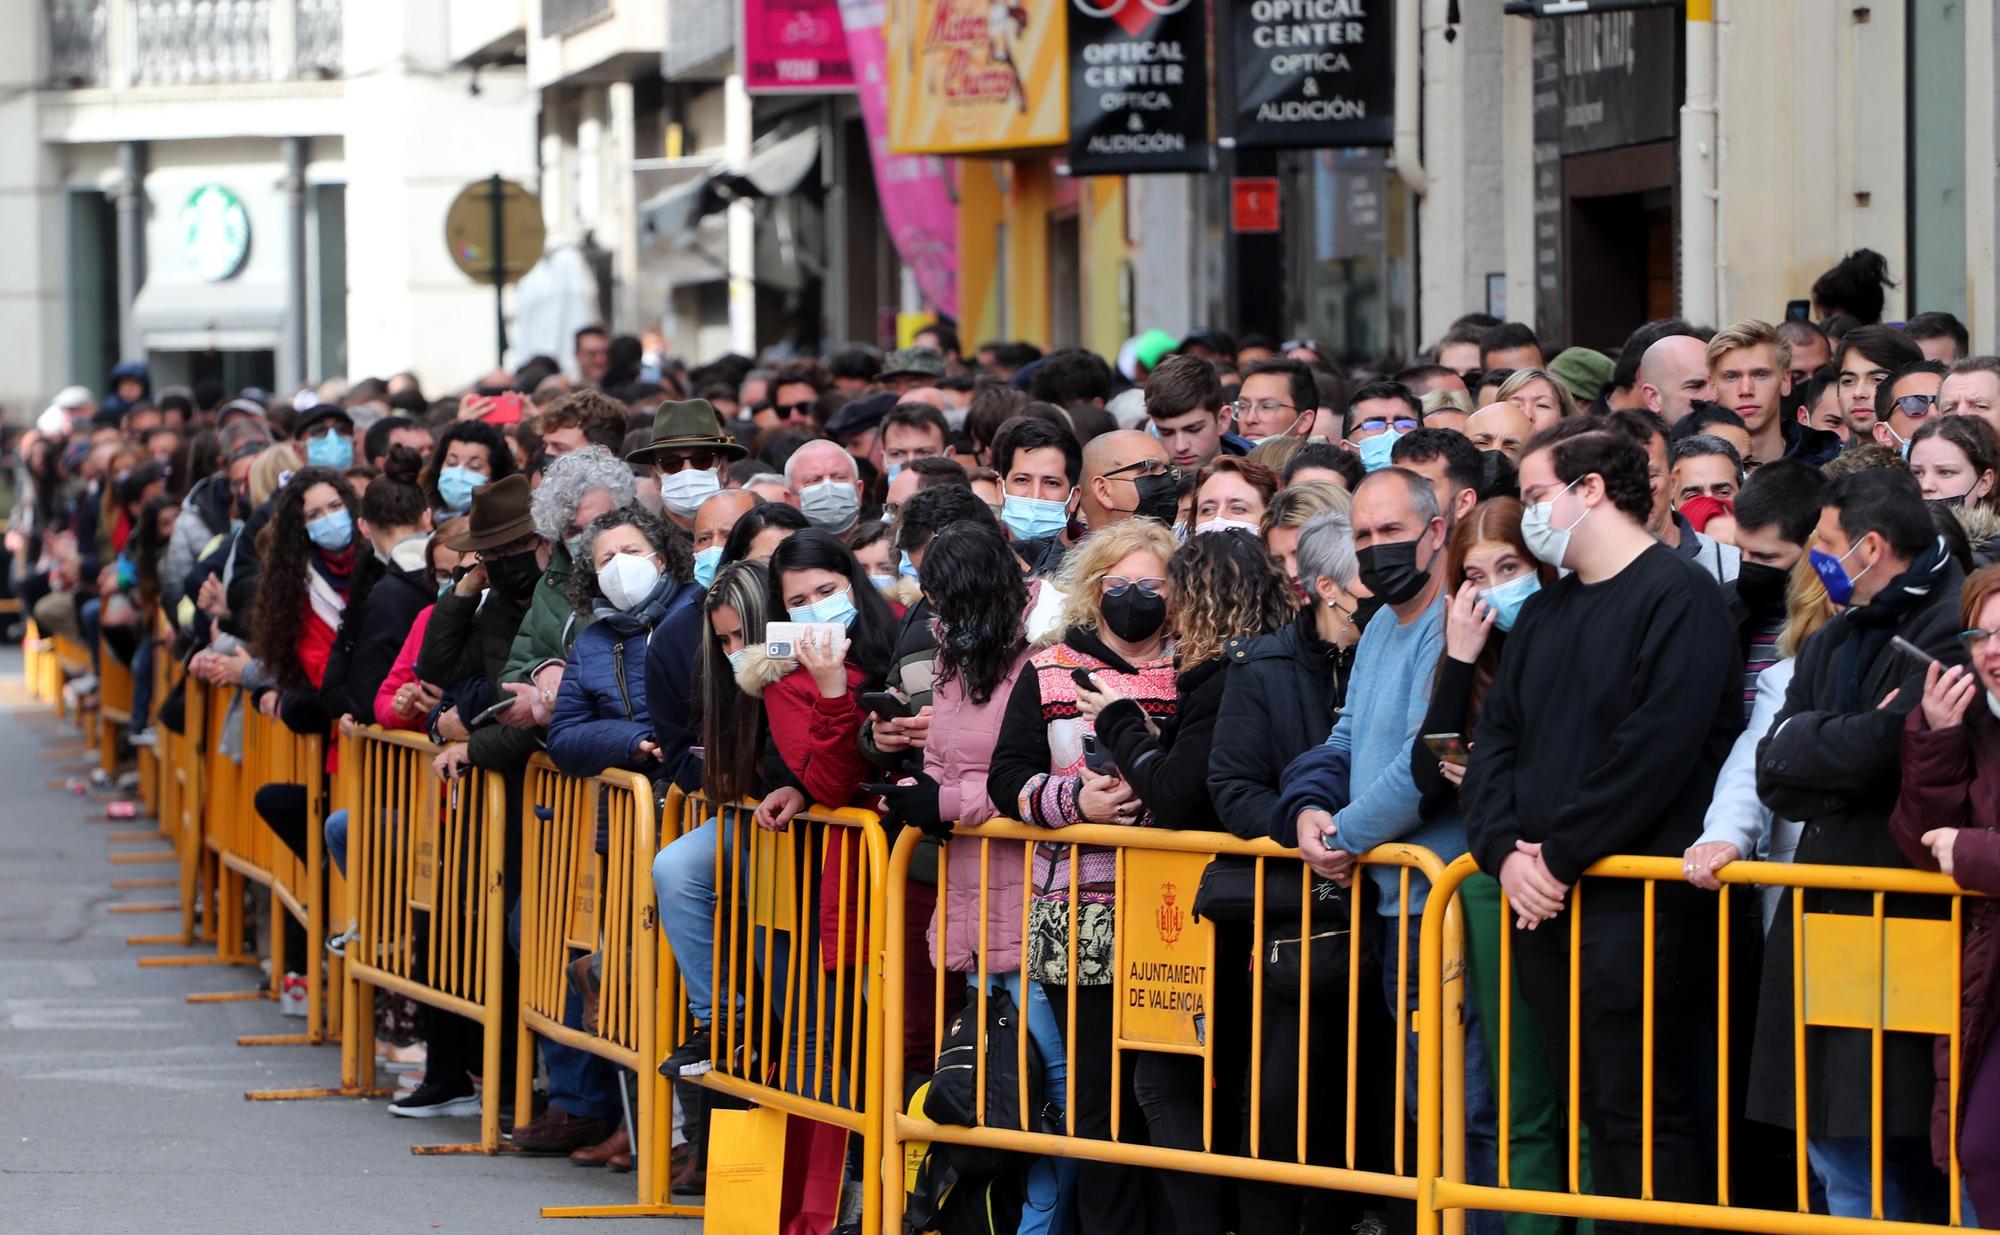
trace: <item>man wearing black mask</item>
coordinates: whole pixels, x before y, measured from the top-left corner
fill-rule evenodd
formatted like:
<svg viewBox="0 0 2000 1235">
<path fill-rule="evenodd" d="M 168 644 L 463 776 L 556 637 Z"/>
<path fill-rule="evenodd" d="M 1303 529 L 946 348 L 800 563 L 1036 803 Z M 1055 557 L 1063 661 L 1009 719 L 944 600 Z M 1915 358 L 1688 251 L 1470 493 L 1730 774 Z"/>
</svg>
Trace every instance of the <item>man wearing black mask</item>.
<svg viewBox="0 0 2000 1235">
<path fill-rule="evenodd" d="M 1787 620 L 1786 597 L 1793 568 L 1805 554 L 1819 515 L 1826 479 L 1818 468 L 1799 459 L 1780 459 L 1766 464 L 1752 475 L 1736 498 L 1737 543 L 1743 555 L 1737 578 L 1725 588 L 1744 660 L 1744 701 L 1746 721 L 1755 702 L 1757 676 L 1779 659 L 1777 645 Z"/>
<path fill-rule="evenodd" d="M 1179 476 L 1160 440 L 1140 431 L 1120 430 L 1093 437 L 1084 447 L 1080 505 L 1078 511 L 1084 535 L 1136 516 L 1154 518 L 1171 528 L 1177 518 Z"/>
<path fill-rule="evenodd" d="M 1446 525 L 1432 481 L 1405 467 L 1393 466 L 1369 474 L 1354 493 L 1350 512 L 1361 582 L 1383 603 L 1362 634 L 1346 703 L 1327 742 L 1298 756 L 1283 774 L 1284 792 L 1271 826 L 1279 843 L 1296 846 L 1305 862 L 1324 876 L 1345 882 L 1353 856 L 1383 843 L 1400 842 L 1429 848 L 1446 864 L 1466 852 L 1464 821 L 1455 807 L 1423 819 L 1409 761 L 1431 698 L 1434 673 L 1443 649 L 1445 615 L 1451 599 L 1444 588 Z M 1466 1043 L 1467 1168 L 1473 1179 L 1492 1179 L 1497 1160 L 1493 1108 L 1477 1032 L 1468 1032 Z M 1399 868 L 1384 865 L 1369 869 L 1378 886 L 1378 911 L 1387 917 L 1383 983 L 1393 1014 L 1397 992 Z M 1409 980 L 1403 991 L 1414 1022 L 1418 944 L 1416 925 L 1428 892 L 1427 881 L 1412 872 L 1409 891 L 1410 934 L 1401 956 Z M 1415 1033 L 1408 1042 L 1414 1067 Z"/>
</svg>

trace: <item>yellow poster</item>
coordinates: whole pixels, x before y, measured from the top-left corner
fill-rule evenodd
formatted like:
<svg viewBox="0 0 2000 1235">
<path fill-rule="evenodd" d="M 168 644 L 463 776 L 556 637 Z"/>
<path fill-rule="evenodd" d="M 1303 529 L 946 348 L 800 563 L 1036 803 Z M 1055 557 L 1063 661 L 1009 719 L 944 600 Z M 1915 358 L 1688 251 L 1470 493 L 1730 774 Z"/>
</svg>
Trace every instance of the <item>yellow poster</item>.
<svg viewBox="0 0 2000 1235">
<path fill-rule="evenodd" d="M 1129 850 L 1124 854 L 1124 874 L 1118 890 L 1119 1004 L 1121 1019 L 1119 1037 L 1127 1046 L 1158 1046 L 1200 1050 L 1205 1044 L 1209 1008 L 1214 993 L 1212 924 L 1194 919 L 1192 905 L 1210 855 Z"/>
<path fill-rule="evenodd" d="M 886 39 L 889 68 L 889 142 L 894 154 L 967 154 L 1031 149 L 1066 144 L 1068 129 L 1065 7 L 1058 3 L 1008 3 L 1001 0 L 888 0 Z"/>
</svg>

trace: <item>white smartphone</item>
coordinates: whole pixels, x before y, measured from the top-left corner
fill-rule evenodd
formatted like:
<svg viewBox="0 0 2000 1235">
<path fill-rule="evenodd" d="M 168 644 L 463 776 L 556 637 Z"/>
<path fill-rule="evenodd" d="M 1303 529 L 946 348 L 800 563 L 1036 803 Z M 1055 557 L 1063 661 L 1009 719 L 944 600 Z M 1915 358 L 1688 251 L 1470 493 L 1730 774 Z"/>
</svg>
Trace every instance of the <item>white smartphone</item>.
<svg viewBox="0 0 2000 1235">
<path fill-rule="evenodd" d="M 799 623 L 785 621 L 768 623 L 766 629 L 766 655 L 774 659 L 793 659 L 797 657 L 798 646 L 807 634 L 824 632 L 833 635 L 845 634 L 843 628 L 836 623 Z"/>
</svg>

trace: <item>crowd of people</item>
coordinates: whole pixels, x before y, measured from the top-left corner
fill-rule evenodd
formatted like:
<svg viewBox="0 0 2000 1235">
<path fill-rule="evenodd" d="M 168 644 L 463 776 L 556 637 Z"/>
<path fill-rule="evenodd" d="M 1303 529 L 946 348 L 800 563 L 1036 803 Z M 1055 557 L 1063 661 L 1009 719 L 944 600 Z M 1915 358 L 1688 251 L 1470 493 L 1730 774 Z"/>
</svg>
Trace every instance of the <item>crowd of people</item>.
<svg viewBox="0 0 2000 1235">
<path fill-rule="evenodd" d="M 1717 1121 L 1731 1126 L 1736 1204 L 1795 1207 L 1786 1159 L 1802 1112 L 1815 1208 L 1847 1217 L 1871 1212 L 1871 1042 L 1867 1031 L 1794 1028 L 1792 893 L 1743 896 L 1730 938 L 1733 1094 L 1716 1110 L 1718 874 L 1743 859 L 1941 870 L 1973 890 L 2000 890 L 2000 356 L 1971 354 L 1964 326 L 1941 312 L 1883 324 L 1882 264 L 1864 251 L 1815 284 L 1814 320 L 1646 323 L 1617 353 L 1549 346 L 1525 325 L 1468 315 L 1415 362 L 1344 368 L 1315 341 L 1147 332 L 1115 357 L 997 342 L 965 352 L 946 323 L 887 356 L 862 345 L 770 364 L 730 355 L 687 369 L 590 328 L 567 363 L 541 356 L 434 399 L 409 374 L 299 391 L 151 390 L 143 368 L 121 367 L 100 399 L 73 387 L 20 436 L 10 583 L 38 621 L 146 671 L 164 655 L 301 733 L 372 724 L 429 735 L 441 778 L 480 768 L 507 777 L 511 804 L 534 752 L 577 777 L 623 768 L 718 803 L 755 798 L 755 826 L 782 831 L 809 805 L 873 807 L 890 834 L 926 833 L 911 874 L 910 1073 L 930 1072 L 932 990 L 959 1006 L 975 973 L 1024 1018 L 1044 1106 L 1074 1094 L 1076 1135 L 1294 1159 L 1340 1161 L 1346 1070 L 1298 1063 L 1361 1057 L 1364 1162 L 1377 1162 L 1415 1087 L 1415 1037 L 1395 1038 L 1395 1004 L 1416 1008 L 1417 921 L 1427 884 L 1355 859 L 1390 841 L 1479 864 L 1466 886 L 1468 1176 L 1489 1183 L 1505 1135 L 1514 1187 L 1565 1191 L 1572 975 L 1576 974 L 1589 1188 L 1666 1199 L 1713 1200 Z M 1218 859 L 1196 909 L 1216 923 L 1215 1092 L 1196 1057 L 1113 1049 L 1115 852 L 1060 840 L 1074 823 L 1208 830 L 1292 847 L 1313 877 L 1267 877 L 1267 939 L 1254 938 L 1250 865 Z M 1997 901 L 1966 906 L 1961 1085 L 1944 1038 L 1892 1032 L 1881 1050 L 1882 1216 L 1940 1219 L 1953 1128 L 1970 1212 L 2000 1218 Z M 1287 1186 L 1068 1158 L 984 1164 L 1010 1181 L 1005 1230 L 1296 1232 L 1328 1203 Z M 717 1066 L 734 1010 L 710 986 L 717 898 L 745 841 L 720 814 L 662 848 L 650 874 L 695 1025 L 659 1067 L 690 1080 Z M 612 1065 L 545 1041 L 546 1104 L 512 1144 L 617 1169 L 633 1160 Z M 461 1017 L 422 1013 L 422 1080 L 389 1108 L 410 1118 L 476 1111 L 477 1032 Z M 1367 908 L 1366 1002 L 1349 1043 L 1345 949 L 1297 929 L 1302 903 Z M 1596 878 L 1572 954 L 1579 879 L 1603 856 L 1672 856 L 1686 876 L 1672 887 Z M 255 809 L 295 852 L 306 846 L 304 787 L 264 785 Z M 1050 844 L 938 844 L 999 817 L 1051 830 Z M 826 881 L 813 948 L 828 969 L 862 964 L 833 943 L 838 891 Z M 701 1122 L 673 1152 L 676 1188 L 702 1186 Z M 173 698 L 135 707 L 133 744 L 181 718 Z M 1871 913 L 1865 894 L 1810 892 L 1810 914 Z M 594 965 L 577 956 L 570 1023 L 589 1024 Z M 1250 956 L 1270 948 L 1254 1042 Z M 1555 1233 L 1557 1220 L 1508 1215 L 1509 1235 Z M 328 852 L 345 864 L 345 817 L 327 819 Z M 518 895 L 519 830 L 509 828 L 508 900 Z M 1498 1051 L 1502 1000 L 1513 1000 L 1511 1058 Z M 1396 1220 L 1394 1206 L 1354 1203 L 1357 1221 Z M 1510 1127 L 1494 1122 L 1502 1071 L 1512 1094 Z M 1513 991 L 1501 989 L 1503 936 L 1511 935 Z M 1412 1092 L 1387 1092 L 1403 1051 Z M 1914 897 L 1895 916 L 1942 914 Z"/>
</svg>

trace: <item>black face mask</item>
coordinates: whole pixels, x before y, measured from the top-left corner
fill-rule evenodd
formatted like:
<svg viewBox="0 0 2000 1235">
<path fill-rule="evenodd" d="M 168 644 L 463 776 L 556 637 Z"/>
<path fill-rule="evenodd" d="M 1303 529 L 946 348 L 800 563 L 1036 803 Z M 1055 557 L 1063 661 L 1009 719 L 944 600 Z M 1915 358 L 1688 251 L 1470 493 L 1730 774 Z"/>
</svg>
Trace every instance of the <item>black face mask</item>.
<svg viewBox="0 0 2000 1235">
<path fill-rule="evenodd" d="M 1765 617 L 1785 611 L 1790 572 L 1774 566 L 1745 560 L 1740 563 L 1736 584 L 1737 594 L 1752 614 Z"/>
<path fill-rule="evenodd" d="M 1101 610 L 1106 625 L 1115 636 L 1128 643 L 1139 643 L 1149 639 L 1161 629 L 1166 620 L 1166 603 L 1164 597 L 1148 595 L 1136 585 L 1128 585 L 1122 591 L 1105 595 L 1101 602 Z"/>
<path fill-rule="evenodd" d="M 1385 602 L 1380 596 L 1356 597 L 1352 622 L 1357 631 L 1364 630 L 1383 606 Z"/>
<path fill-rule="evenodd" d="M 1966 505 L 1970 494 L 1964 494 L 1925 499 L 1926 506 L 1933 510 L 1943 509 L 1949 511 L 1954 511 L 1962 508 Z"/>
<path fill-rule="evenodd" d="M 1357 552 L 1361 580 L 1378 600 L 1391 605 L 1400 604 L 1416 596 L 1427 584 L 1430 575 L 1429 564 L 1420 569 L 1415 563 L 1420 539 L 1416 540 L 1373 545 Z"/>
<path fill-rule="evenodd" d="M 542 569 L 534 552 L 530 550 L 485 562 L 491 586 L 500 596 L 511 599 L 527 597 L 541 577 Z"/>
<path fill-rule="evenodd" d="M 1138 476 L 1134 481 L 1138 504 L 1132 513 L 1139 517 L 1149 517 L 1171 527 L 1177 518 L 1179 506 L 1178 481 L 1168 474 Z"/>
</svg>

